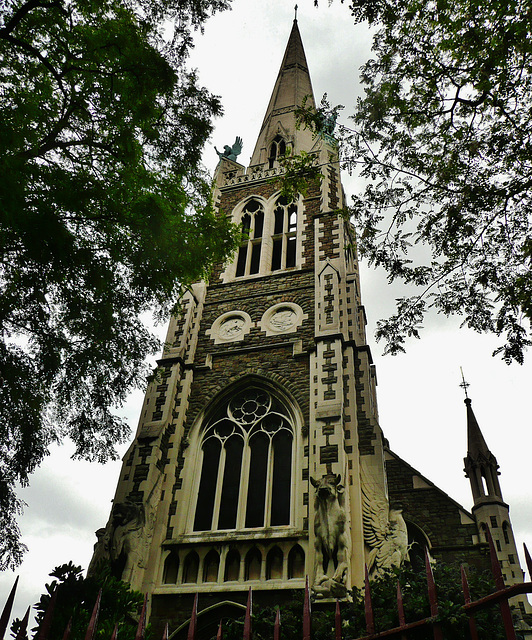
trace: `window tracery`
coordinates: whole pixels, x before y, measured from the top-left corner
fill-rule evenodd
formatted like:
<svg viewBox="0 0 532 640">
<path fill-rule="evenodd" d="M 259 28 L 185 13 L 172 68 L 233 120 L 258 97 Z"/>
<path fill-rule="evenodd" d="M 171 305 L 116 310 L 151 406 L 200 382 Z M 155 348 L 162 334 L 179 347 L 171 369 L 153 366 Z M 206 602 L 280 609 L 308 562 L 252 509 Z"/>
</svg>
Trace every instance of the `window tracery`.
<svg viewBox="0 0 532 640">
<path fill-rule="evenodd" d="M 194 531 L 222 530 L 290 525 L 293 431 L 288 412 L 278 399 L 264 389 L 251 388 L 240 392 L 224 402 L 205 428 L 201 445 L 202 457 L 198 496 L 193 527 Z"/>
<path fill-rule="evenodd" d="M 286 143 L 284 139 L 278 134 L 273 140 L 270 146 L 270 151 L 268 160 L 270 169 L 274 167 L 275 161 L 281 156 L 285 155 L 286 151 Z"/>
</svg>

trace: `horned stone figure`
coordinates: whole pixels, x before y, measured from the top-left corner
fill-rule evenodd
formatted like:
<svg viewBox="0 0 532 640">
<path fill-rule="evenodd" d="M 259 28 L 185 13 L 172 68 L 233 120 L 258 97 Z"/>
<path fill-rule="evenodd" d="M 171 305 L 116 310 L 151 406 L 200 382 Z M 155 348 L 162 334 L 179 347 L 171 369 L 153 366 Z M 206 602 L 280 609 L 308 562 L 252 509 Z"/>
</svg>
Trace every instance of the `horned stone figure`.
<svg viewBox="0 0 532 640">
<path fill-rule="evenodd" d="M 344 597 L 347 591 L 346 586 L 348 564 L 348 540 L 346 528 L 346 512 L 344 506 L 344 487 L 341 483 L 341 475 L 327 475 L 318 480 L 310 477 L 311 482 L 315 489 L 314 512 L 314 531 L 315 567 L 313 591 L 317 597 Z"/>
</svg>

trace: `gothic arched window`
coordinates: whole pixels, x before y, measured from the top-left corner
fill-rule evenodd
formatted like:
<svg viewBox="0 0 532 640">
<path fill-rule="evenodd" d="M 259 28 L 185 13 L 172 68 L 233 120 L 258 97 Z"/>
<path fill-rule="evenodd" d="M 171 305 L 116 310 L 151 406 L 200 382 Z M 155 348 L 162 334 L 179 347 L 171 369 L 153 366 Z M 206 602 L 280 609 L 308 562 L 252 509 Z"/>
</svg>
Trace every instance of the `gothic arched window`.
<svg viewBox="0 0 532 640">
<path fill-rule="evenodd" d="M 278 158 L 286 153 L 286 143 L 284 139 L 279 135 L 277 135 L 272 142 L 270 146 L 270 152 L 268 160 L 269 162 L 269 168 L 273 168 L 275 162 Z"/>
<path fill-rule="evenodd" d="M 272 271 L 296 266 L 296 242 L 297 220 L 297 204 L 289 201 L 282 195 L 276 202 L 274 213 L 274 229 L 272 238 L 273 242 L 272 251 Z"/>
<path fill-rule="evenodd" d="M 262 206 L 258 201 L 253 199 L 248 202 L 244 207 L 241 221 L 241 225 L 243 240 L 238 253 L 236 272 L 236 277 L 247 275 L 255 274 L 259 272 L 260 268 L 261 249 L 263 228 L 264 224 L 264 211 Z"/>
<path fill-rule="evenodd" d="M 292 469 L 293 430 L 287 410 L 281 402 L 265 389 L 250 388 L 238 393 L 224 402 L 205 428 L 201 445 L 202 459 L 197 502 L 193 527 L 195 531 L 222 530 L 290 525 Z"/>
</svg>

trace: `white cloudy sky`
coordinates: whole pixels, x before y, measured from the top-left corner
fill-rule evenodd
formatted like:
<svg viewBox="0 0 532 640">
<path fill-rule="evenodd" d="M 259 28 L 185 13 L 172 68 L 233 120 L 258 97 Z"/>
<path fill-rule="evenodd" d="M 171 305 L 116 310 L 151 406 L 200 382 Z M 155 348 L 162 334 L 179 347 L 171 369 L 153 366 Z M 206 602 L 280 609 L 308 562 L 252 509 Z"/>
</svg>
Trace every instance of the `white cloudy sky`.
<svg viewBox="0 0 532 640">
<path fill-rule="evenodd" d="M 532 510 L 528 471 L 532 452 L 531 395 L 532 352 L 526 366 L 509 366 L 490 356 L 497 343 L 491 336 L 480 336 L 458 326 L 460 322 L 438 317 L 430 318 L 421 340 L 409 343 L 405 356 L 382 357 L 382 345 L 375 345 L 372 335 L 376 320 L 392 310 L 394 297 L 400 297 L 402 289 L 388 286 L 382 275 L 362 267 L 362 294 L 369 322 L 368 335 L 377 369 L 380 421 L 392 449 L 468 509 L 472 503 L 468 480 L 463 477 L 463 460 L 466 450 L 466 426 L 459 367 L 464 368 L 474 409 L 488 444 L 500 464 L 503 496 L 510 504 L 513 525 L 520 550 L 522 541 L 532 550 Z M 285 0 L 234 0 L 233 9 L 212 19 L 198 38 L 192 61 L 203 83 L 222 98 L 226 115 L 218 121 L 212 143 L 219 147 L 232 143 L 237 134 L 244 138 L 244 148 L 239 160 L 246 165 L 252 152 L 288 38 L 294 13 L 292 3 Z M 0 574 L 0 607 L 5 600 L 16 574 L 21 576 L 15 614 L 22 616 L 26 607 L 37 600 L 49 573 L 56 565 L 72 560 L 86 568 L 90 558 L 95 530 L 106 524 L 121 463 L 102 466 L 69 460 L 69 447 L 57 448 L 33 477 L 31 487 L 21 494 L 28 506 L 20 522 L 24 540 L 30 550 L 18 572 Z M 346 6 L 336 1 L 330 8 L 325 0 L 315 9 L 312 0 L 299 0 L 298 19 L 317 101 L 326 91 L 332 104 L 345 104 L 344 124 L 359 91 L 358 69 L 370 53 L 371 36 L 365 26 L 353 26 Z M 122 410 L 135 430 L 143 394 L 139 391 Z M 212 171 L 218 159 L 211 145 L 206 151 L 205 162 Z M 357 189 L 356 179 L 343 178 L 348 194 Z"/>
</svg>

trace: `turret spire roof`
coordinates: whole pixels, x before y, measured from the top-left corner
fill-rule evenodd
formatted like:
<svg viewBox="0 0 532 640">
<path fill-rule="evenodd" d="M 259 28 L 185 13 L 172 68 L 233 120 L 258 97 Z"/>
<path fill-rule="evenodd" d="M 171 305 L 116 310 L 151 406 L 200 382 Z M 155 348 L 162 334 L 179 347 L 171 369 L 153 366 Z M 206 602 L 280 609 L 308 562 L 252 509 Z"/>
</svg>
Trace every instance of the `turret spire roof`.
<svg viewBox="0 0 532 640">
<path fill-rule="evenodd" d="M 466 397 L 464 401 L 466 405 L 467 417 L 467 443 L 468 454 L 473 460 L 477 460 L 481 458 L 488 460 L 492 455 L 489 449 L 481 431 L 472 408 L 470 398 Z"/>
<path fill-rule="evenodd" d="M 298 26 L 297 19 L 294 19 L 292 28 L 281 65 L 259 135 L 251 161 L 251 165 L 266 161 L 263 153 L 261 157 L 261 150 L 266 150 L 279 128 L 293 136 L 295 132 L 295 110 L 302 105 L 306 97 L 306 106 L 315 106 L 313 91 L 307 63 L 302 41 Z"/>
</svg>

